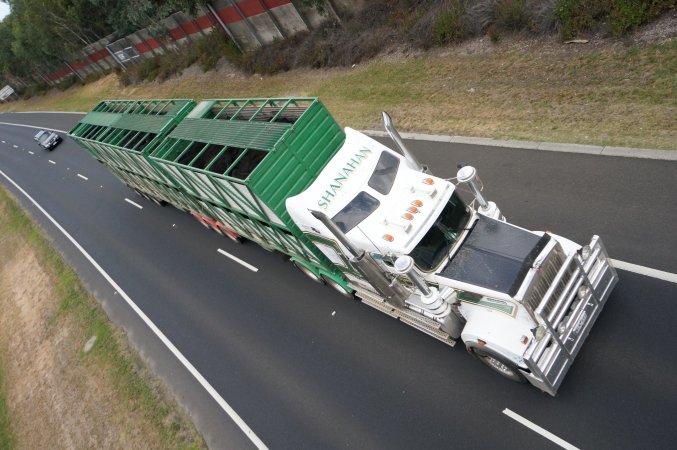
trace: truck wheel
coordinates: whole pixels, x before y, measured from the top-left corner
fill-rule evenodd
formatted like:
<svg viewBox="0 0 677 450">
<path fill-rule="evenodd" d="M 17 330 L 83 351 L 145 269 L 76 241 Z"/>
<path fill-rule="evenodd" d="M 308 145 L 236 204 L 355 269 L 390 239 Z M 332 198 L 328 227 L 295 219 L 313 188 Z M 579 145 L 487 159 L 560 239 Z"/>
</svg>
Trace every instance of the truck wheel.
<svg viewBox="0 0 677 450">
<path fill-rule="evenodd" d="M 504 377 L 516 382 L 521 383 L 527 382 L 524 376 L 519 370 L 515 364 L 504 357 L 488 349 L 475 347 L 469 347 L 468 350 L 490 368 Z"/>
<path fill-rule="evenodd" d="M 322 278 L 313 272 L 305 266 L 292 260 L 292 264 L 307 276 L 314 281 L 318 282 L 319 283 L 323 283 L 323 282 Z"/>
<path fill-rule="evenodd" d="M 322 275 L 322 279 L 325 284 L 330 287 L 337 291 L 338 293 L 347 298 L 354 299 L 354 294 L 349 292 L 345 290 L 346 289 L 330 277 L 326 276 L 327 275 Z"/>
</svg>

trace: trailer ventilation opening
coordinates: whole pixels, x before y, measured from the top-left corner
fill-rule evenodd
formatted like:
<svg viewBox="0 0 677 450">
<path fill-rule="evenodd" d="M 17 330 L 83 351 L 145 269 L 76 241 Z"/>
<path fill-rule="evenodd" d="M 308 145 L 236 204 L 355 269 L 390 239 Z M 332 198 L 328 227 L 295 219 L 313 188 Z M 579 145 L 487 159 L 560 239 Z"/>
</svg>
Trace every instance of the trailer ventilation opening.
<svg viewBox="0 0 677 450">
<path fill-rule="evenodd" d="M 248 149 L 245 155 L 235 165 L 227 175 L 238 179 L 245 180 L 263 160 L 268 154 L 268 152 L 252 149 Z"/>
<path fill-rule="evenodd" d="M 217 157 L 210 166 L 206 167 L 209 171 L 220 175 L 224 174 L 229 167 L 233 164 L 245 150 L 244 148 L 234 147 L 226 147 L 226 150 Z"/>
</svg>

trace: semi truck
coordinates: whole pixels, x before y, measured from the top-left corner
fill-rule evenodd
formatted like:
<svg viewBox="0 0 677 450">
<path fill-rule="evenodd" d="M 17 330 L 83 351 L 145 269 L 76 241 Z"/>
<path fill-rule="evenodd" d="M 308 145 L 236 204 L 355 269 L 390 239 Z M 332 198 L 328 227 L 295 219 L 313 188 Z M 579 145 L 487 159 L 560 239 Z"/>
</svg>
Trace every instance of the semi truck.
<svg viewBox="0 0 677 450">
<path fill-rule="evenodd" d="M 102 101 L 71 130 L 69 135 L 132 190 L 159 204 L 170 204 L 193 215 L 203 225 L 239 243 L 244 239 L 285 255 L 307 276 L 452 346 L 460 340 L 470 353 L 499 374 L 516 382 L 528 382 L 554 397 L 619 278 L 598 235 L 584 246 L 551 232 L 530 231 L 507 222 L 498 205 L 487 199 L 475 167 L 461 166 L 454 180 L 437 177 L 408 149 L 387 113 L 383 113 L 384 125 L 393 143 L 392 149 L 353 128 L 341 128 L 318 98 L 245 98 L 196 101 L 184 99 Z"/>
</svg>

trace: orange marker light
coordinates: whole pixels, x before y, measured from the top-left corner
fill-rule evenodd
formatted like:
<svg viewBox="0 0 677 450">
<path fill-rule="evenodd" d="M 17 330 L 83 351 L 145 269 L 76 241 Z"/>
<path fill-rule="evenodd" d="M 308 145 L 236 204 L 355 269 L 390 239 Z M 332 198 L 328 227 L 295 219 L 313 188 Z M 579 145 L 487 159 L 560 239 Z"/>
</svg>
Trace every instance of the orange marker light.
<svg viewBox="0 0 677 450">
<path fill-rule="evenodd" d="M 419 207 L 419 208 L 423 206 L 423 202 L 419 200 L 415 200 L 410 203 L 414 206 Z"/>
<path fill-rule="evenodd" d="M 389 234 L 386 234 L 382 236 L 383 239 L 388 242 L 392 242 L 394 239 L 394 237 L 393 236 Z"/>
<path fill-rule="evenodd" d="M 413 215 L 409 213 L 404 213 L 402 217 L 407 220 L 413 220 L 414 216 Z"/>
<path fill-rule="evenodd" d="M 423 183 L 427 185 L 432 185 L 434 184 L 434 180 L 431 178 L 426 178 L 422 180 Z"/>
<path fill-rule="evenodd" d="M 413 213 L 415 214 L 419 212 L 419 210 L 415 207 L 414 206 L 407 208 L 407 210 L 408 212 Z"/>
</svg>

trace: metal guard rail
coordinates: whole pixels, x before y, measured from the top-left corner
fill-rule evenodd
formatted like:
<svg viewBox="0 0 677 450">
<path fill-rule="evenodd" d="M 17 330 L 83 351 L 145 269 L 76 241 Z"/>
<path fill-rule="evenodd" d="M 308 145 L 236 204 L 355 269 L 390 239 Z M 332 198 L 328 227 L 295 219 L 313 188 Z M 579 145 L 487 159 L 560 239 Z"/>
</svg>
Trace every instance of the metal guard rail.
<svg viewBox="0 0 677 450">
<path fill-rule="evenodd" d="M 618 279 L 617 271 L 610 265 L 607 253 L 600 238 L 594 235 L 589 245 L 591 254 L 585 259 L 577 252 L 569 254 L 537 308 L 533 312 L 539 326 L 546 333 L 539 339 L 535 338 L 524 353 L 524 360 L 531 373 L 527 375 L 531 383 L 550 395 L 554 396 L 596 320 Z M 555 294 L 562 283 L 564 286 L 556 298 Z M 572 274 L 567 281 L 568 274 Z"/>
</svg>

